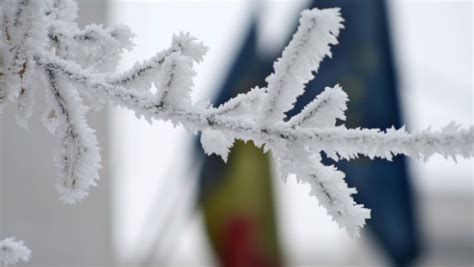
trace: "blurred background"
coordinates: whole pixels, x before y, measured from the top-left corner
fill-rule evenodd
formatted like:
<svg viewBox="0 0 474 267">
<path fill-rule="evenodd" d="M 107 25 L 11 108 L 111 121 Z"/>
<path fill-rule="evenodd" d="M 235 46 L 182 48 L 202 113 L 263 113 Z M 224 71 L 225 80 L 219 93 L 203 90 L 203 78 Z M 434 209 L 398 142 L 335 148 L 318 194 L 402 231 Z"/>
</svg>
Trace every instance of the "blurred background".
<svg viewBox="0 0 474 267">
<path fill-rule="evenodd" d="M 373 217 L 361 238 L 353 240 L 331 220 L 315 199 L 308 196 L 309 187 L 290 179 L 285 183 L 273 175 L 272 160 L 250 145 L 236 144 L 227 166 L 212 157 L 203 157 L 194 137 L 168 123 L 139 121 L 131 111 L 112 107 L 88 114 L 90 125 L 97 130 L 104 164 L 99 185 L 81 205 L 67 206 L 60 202 L 54 187 L 55 171 L 52 159 L 55 140 L 41 125 L 40 116 L 45 102 L 38 92 L 36 111 L 28 131 L 16 127 L 10 106 L 1 117 L 0 146 L 0 237 L 15 236 L 24 240 L 33 251 L 32 260 L 24 266 L 343 266 L 474 266 L 474 205 L 473 160 L 449 160 L 436 156 L 426 161 L 406 161 L 402 158 L 389 162 L 361 160 L 353 163 L 341 162 L 335 164 L 347 173 L 349 185 L 358 187 L 357 201 L 371 208 Z M 343 0 L 290 1 L 234 0 L 181 1 L 81 0 L 79 4 L 80 23 L 128 24 L 136 35 L 134 50 L 126 54 L 118 70 L 125 70 L 138 60 L 144 60 L 170 45 L 172 33 L 189 32 L 211 48 L 204 62 L 198 65 L 193 99 L 217 104 L 255 85 L 263 85 L 274 61 L 296 28 L 299 12 L 308 6 L 325 7 L 339 6 L 346 21 L 333 57 L 324 61 L 318 74 L 290 116 L 325 87 L 340 83 L 350 97 L 347 126 L 385 127 L 406 125 L 410 131 L 432 127 L 437 129 L 455 120 L 465 127 L 473 124 L 473 19 L 474 5 L 473 1 Z"/>
</svg>

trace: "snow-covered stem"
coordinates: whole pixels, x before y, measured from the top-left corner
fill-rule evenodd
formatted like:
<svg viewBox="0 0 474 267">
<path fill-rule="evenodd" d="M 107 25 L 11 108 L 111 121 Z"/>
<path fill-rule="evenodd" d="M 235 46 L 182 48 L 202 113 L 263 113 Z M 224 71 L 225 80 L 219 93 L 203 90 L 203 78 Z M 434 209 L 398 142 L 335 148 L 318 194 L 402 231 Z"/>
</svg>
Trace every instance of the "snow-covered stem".
<svg viewBox="0 0 474 267">
<path fill-rule="evenodd" d="M 166 59 L 174 53 L 177 54 L 182 54 L 197 63 L 202 61 L 203 57 L 207 52 L 208 48 L 201 43 L 202 42 L 196 43 L 197 39 L 193 37 L 188 33 L 181 33 L 177 35 L 173 35 L 170 48 L 158 53 L 153 57 L 141 63 L 136 63 L 134 67 L 127 71 L 121 74 L 107 78 L 109 82 L 114 85 L 119 85 L 127 87 L 138 86 L 135 88 L 145 88 L 149 89 L 154 78 L 153 75 L 156 75 L 161 68 Z M 137 82 L 142 82 L 137 85 Z"/>
<path fill-rule="evenodd" d="M 131 49 L 133 33 L 125 26 L 106 28 L 100 25 L 90 25 L 80 31 L 75 21 L 77 8 L 74 0 L 51 0 L 25 1 L 3 0 L 0 6 L 2 35 L 0 41 L 0 106 L 6 96 L 18 103 L 19 124 L 25 125 L 31 111 L 31 101 L 23 100 L 23 87 L 33 92 L 44 88 L 48 106 L 43 121 L 46 127 L 60 139 L 56 157 L 58 172 L 57 187 L 64 202 L 72 203 L 87 196 L 89 187 L 95 185 L 100 167 L 99 149 L 93 130 L 88 127 L 84 115 L 90 105 L 98 106 L 107 101 L 134 111 L 148 120 L 165 120 L 184 127 L 191 133 L 202 132 L 201 142 L 206 153 L 220 155 L 225 161 L 235 139 L 248 140 L 273 152 L 282 178 L 295 173 L 298 180 L 310 184 L 311 192 L 337 223 L 355 237 L 371 214 L 369 210 L 354 202 L 351 195 L 357 192 L 345 183 L 345 174 L 333 167 L 321 164 L 321 152 L 336 160 L 356 158 L 361 155 L 389 159 L 398 154 L 425 159 L 436 153 L 449 157 L 473 157 L 474 128 L 463 129 L 453 123 L 438 131 L 425 130 L 409 134 L 405 129 L 349 129 L 336 123 L 345 119 L 347 95 L 339 85 L 327 88 L 298 114 L 287 121 L 285 113 L 292 109 L 296 100 L 304 91 L 305 84 L 312 79 L 322 60 L 331 55 L 330 48 L 337 43 L 337 36 L 343 27 L 339 9 L 307 10 L 302 13 L 298 29 L 289 45 L 274 65 L 274 71 L 266 80 L 268 84 L 263 88 L 256 87 L 244 94 L 239 95 L 218 107 L 194 103 L 191 98 L 195 64 L 200 62 L 208 49 L 189 34 L 174 35 L 169 48 L 119 74 L 113 72 L 123 50 Z M 14 27 L 10 26 L 13 21 L 23 21 Z"/>
<path fill-rule="evenodd" d="M 24 245 L 24 242 L 20 240 L 15 240 L 15 238 L 6 238 L 0 242 L 0 262 L 2 267 L 19 263 L 21 261 L 25 262 L 29 260 L 31 253 L 30 249 Z"/>
<path fill-rule="evenodd" d="M 306 10 L 301 13 L 300 24 L 297 31 L 288 45 L 284 50 L 281 57 L 274 64 L 274 72 L 266 78 L 268 91 L 268 96 L 266 97 L 260 119 L 262 123 L 271 123 L 282 120 L 285 116 L 285 112 L 292 108 L 295 102 L 297 97 L 303 93 L 305 84 L 314 78 L 313 72 L 316 72 L 319 68 L 320 62 L 327 56 L 331 57 L 330 45 L 337 45 L 337 37 L 342 26 L 343 20 L 339 14 L 339 8 L 319 10 Z"/>
<path fill-rule="evenodd" d="M 348 129 L 342 126 L 324 127 L 301 127 L 295 126 L 296 119 L 274 125 L 260 125 L 251 120 L 217 112 L 218 108 L 211 107 L 203 108 L 182 108 L 166 106 L 159 101 L 155 101 L 152 94 L 147 92 L 138 92 L 105 82 L 103 78 L 90 75 L 73 65 L 52 57 L 48 57 L 38 64 L 43 65 L 54 72 L 60 73 L 66 77 L 72 82 L 82 86 L 91 93 L 99 97 L 108 99 L 117 105 L 126 107 L 134 111 L 139 115 L 158 120 L 171 120 L 174 124 L 191 125 L 193 131 L 202 131 L 208 129 L 222 131 L 237 139 L 252 140 L 259 144 L 270 146 L 274 143 L 287 142 L 285 143 L 302 142 L 307 146 L 321 151 L 337 153 L 340 157 L 347 159 L 355 158 L 360 155 L 390 159 L 395 155 L 401 154 L 415 158 L 428 157 L 436 153 L 446 156 L 462 156 L 467 158 L 473 156 L 474 126 L 467 129 L 460 129 L 454 122 L 438 131 L 433 131 L 429 129 L 409 134 L 404 128 L 398 129 L 391 128 L 384 131 L 377 129 Z"/>
</svg>

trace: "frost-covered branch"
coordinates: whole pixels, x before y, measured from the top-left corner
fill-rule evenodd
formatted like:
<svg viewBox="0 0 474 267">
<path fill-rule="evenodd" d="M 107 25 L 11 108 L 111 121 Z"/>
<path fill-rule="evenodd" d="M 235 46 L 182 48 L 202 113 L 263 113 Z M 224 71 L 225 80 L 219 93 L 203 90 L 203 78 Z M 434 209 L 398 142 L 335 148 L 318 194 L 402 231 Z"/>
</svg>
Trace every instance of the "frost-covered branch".
<svg viewBox="0 0 474 267">
<path fill-rule="evenodd" d="M 198 43 L 196 38 L 192 37 L 189 33 L 181 33 L 172 37 L 172 43 L 170 48 L 158 53 L 150 59 L 140 63 L 136 63 L 134 67 L 127 71 L 121 74 L 112 76 L 108 78 L 108 82 L 114 85 L 120 85 L 128 88 L 143 89 L 150 89 L 153 83 L 160 71 L 166 59 L 173 54 L 181 54 L 186 57 L 197 63 L 201 62 L 204 56 L 207 52 L 208 48 L 201 43 Z"/>
<path fill-rule="evenodd" d="M 339 14 L 339 9 L 327 9 L 323 10 L 306 10 L 301 13 L 300 24 L 297 30 L 289 44 L 284 50 L 281 57 L 274 64 L 274 72 L 266 78 L 268 91 L 268 95 L 265 99 L 261 117 L 262 123 L 271 123 L 282 120 L 285 116 L 285 112 L 291 109 L 296 101 L 296 98 L 303 93 L 305 84 L 314 78 L 313 72 L 317 71 L 322 60 L 327 56 L 331 57 L 330 45 L 337 45 L 337 37 L 342 26 L 343 20 Z"/>
<path fill-rule="evenodd" d="M 19 240 L 15 240 L 15 238 L 6 238 L 0 242 L 0 261 L 2 267 L 19 263 L 21 261 L 25 262 L 29 260 L 31 253 L 30 249 L 25 246 L 23 241 Z"/>
<path fill-rule="evenodd" d="M 133 35 L 126 26 L 108 28 L 93 24 L 80 31 L 75 21 L 76 11 L 75 0 L 12 1 L 3 0 L 1 7 L 3 35 L 0 44 L 1 76 L 0 100 L 7 96 L 18 104 L 20 117 L 27 119 L 24 110 L 32 110 L 28 101 L 21 101 L 22 88 L 44 89 L 48 105 L 43 120 L 48 129 L 60 139 L 56 155 L 58 174 L 57 187 L 64 202 L 72 203 L 87 196 L 89 187 L 95 185 L 100 165 L 99 149 L 93 130 L 88 127 L 84 116 L 89 103 L 98 105 L 106 101 L 129 109 L 150 121 L 165 120 L 184 127 L 191 133 L 201 132 L 201 142 L 206 154 L 219 154 L 225 162 L 235 139 L 250 141 L 272 151 L 282 178 L 294 173 L 298 180 L 311 185 L 310 194 L 316 196 L 331 217 L 352 235 L 357 235 L 371 212 L 354 201 L 351 195 L 357 192 L 344 181 L 345 174 L 333 167 L 321 164 L 321 152 L 334 159 L 352 159 L 362 155 L 372 158 L 377 157 L 389 160 L 398 154 L 425 159 L 436 153 L 449 157 L 473 157 L 474 128 L 464 129 L 453 123 L 438 131 L 426 130 L 409 134 L 405 129 L 349 129 L 335 122 L 345 120 L 348 97 L 339 85 L 327 88 L 298 114 L 287 120 L 285 113 L 292 109 L 297 97 L 303 93 L 305 86 L 313 77 L 324 57 L 331 56 L 330 45 L 335 45 L 343 20 L 338 9 L 307 10 L 302 13 L 298 30 L 280 58 L 275 63 L 273 72 L 266 80 L 268 85 L 262 89 L 257 87 L 244 94 L 239 95 L 218 107 L 208 106 L 193 102 L 190 93 L 193 87 L 194 65 L 200 62 L 208 49 L 189 34 L 180 34 L 173 36 L 170 47 L 122 73 L 115 73 L 113 68 L 125 49 L 130 49 Z M 13 21 L 22 21 L 21 26 L 11 27 Z"/>
<path fill-rule="evenodd" d="M 58 173 L 58 181 L 56 186 L 61 195 L 61 199 L 66 203 L 73 203 L 77 200 L 81 200 L 87 196 L 89 186 L 96 186 L 95 180 L 99 179 L 98 172 L 98 168 L 100 165 L 100 160 L 99 151 L 96 138 L 93 130 L 89 128 L 84 118 L 85 108 L 81 103 L 80 99 L 76 90 L 70 84 L 66 82 L 51 69 L 46 69 L 46 74 L 50 91 L 46 93 L 49 106 L 52 108 L 48 116 L 46 125 L 51 132 L 59 137 L 60 141 L 59 148 L 56 153 L 55 161 L 57 165 Z"/>
<path fill-rule="evenodd" d="M 311 174 L 305 173 L 300 162 L 312 155 L 323 151 L 335 160 L 355 158 L 362 154 L 371 158 L 377 157 L 391 160 L 394 155 L 402 154 L 415 158 L 427 158 L 436 153 L 446 156 L 472 157 L 474 138 L 474 128 L 462 129 L 453 123 L 438 131 L 426 130 L 409 134 L 402 128 L 383 131 L 376 129 L 347 129 L 342 126 L 335 127 L 336 119 L 344 119 L 347 97 L 340 87 L 328 88 L 299 114 L 289 121 L 273 125 L 258 124 L 254 115 L 260 105 L 252 105 L 252 100 L 260 97 L 256 88 L 247 94 L 241 95 L 218 108 L 209 107 L 205 108 L 192 106 L 165 105 L 154 96 L 170 90 L 166 85 L 155 94 L 133 91 L 104 82 L 100 77 L 95 77 L 81 71 L 78 67 L 63 61 L 49 57 L 42 64 L 69 78 L 70 82 L 82 86 L 98 97 L 110 99 L 115 104 L 124 106 L 149 119 L 160 119 L 169 120 L 176 124 L 181 124 L 191 132 L 202 131 L 202 143 L 206 152 L 220 154 L 225 161 L 234 139 L 251 140 L 272 150 L 280 165 L 280 170 L 284 173 L 295 173 L 301 180 L 311 184 L 316 195 L 331 215 L 340 214 L 335 219 L 353 233 L 357 233 L 357 228 L 353 225 L 361 226 L 369 215 L 367 210 L 355 204 L 351 198 L 343 198 L 346 202 L 341 201 L 339 206 L 327 205 L 321 199 L 328 195 L 336 197 L 335 192 L 340 192 L 345 184 L 343 173 L 327 167 L 313 169 Z M 317 180 L 332 176 L 334 180 L 340 179 L 339 183 L 335 184 L 330 183 L 324 191 L 317 190 L 323 183 Z M 312 163 L 305 161 L 309 168 L 320 160 L 319 158 Z M 342 195 L 350 196 L 349 192 L 355 193 L 348 188 Z M 350 219 L 342 215 L 353 212 Z M 308 157 L 301 156 L 311 152 Z M 317 192 L 327 192 L 323 194 L 317 195 Z M 356 215 L 363 216 L 357 219 Z M 352 207 L 350 212 L 347 207 Z"/>
</svg>

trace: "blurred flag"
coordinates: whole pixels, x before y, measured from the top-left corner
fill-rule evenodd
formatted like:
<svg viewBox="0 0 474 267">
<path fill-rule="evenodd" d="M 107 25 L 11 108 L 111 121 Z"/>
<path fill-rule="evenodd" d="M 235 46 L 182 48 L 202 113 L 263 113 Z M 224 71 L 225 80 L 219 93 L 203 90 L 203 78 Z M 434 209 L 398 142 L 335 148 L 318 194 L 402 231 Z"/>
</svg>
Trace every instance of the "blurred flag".
<svg viewBox="0 0 474 267">
<path fill-rule="evenodd" d="M 200 176 L 200 200 L 210 241 L 222 266 L 229 267 L 275 267 L 282 266 L 282 262 L 275 221 L 272 180 L 268 154 L 265 154 L 252 143 L 236 142 L 226 165 L 221 158 L 214 155 L 206 158 Z M 214 104 L 218 105 L 238 94 L 263 81 L 263 76 L 260 59 L 256 53 L 256 21 L 253 21 L 237 57 Z"/>
</svg>

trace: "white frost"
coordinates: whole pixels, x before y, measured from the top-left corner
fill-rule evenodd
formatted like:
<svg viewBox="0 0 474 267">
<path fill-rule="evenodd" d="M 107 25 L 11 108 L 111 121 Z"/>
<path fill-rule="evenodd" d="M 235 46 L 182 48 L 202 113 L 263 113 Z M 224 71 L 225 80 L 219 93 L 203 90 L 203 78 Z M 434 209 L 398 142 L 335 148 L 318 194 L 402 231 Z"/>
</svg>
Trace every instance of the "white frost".
<svg viewBox="0 0 474 267">
<path fill-rule="evenodd" d="M 234 138 L 228 136 L 219 131 L 209 130 L 203 130 L 201 137 L 201 143 L 204 150 L 207 155 L 215 154 L 220 156 L 226 163 L 227 161 L 229 152 L 234 142 Z"/>
<path fill-rule="evenodd" d="M 3 263 L 3 266 L 5 266 L 19 263 L 20 261 L 27 262 L 31 256 L 31 252 L 29 248 L 25 246 L 23 241 L 19 240 L 15 240 L 15 238 L 6 238 L 0 242 L 0 263 Z"/>
<path fill-rule="evenodd" d="M 285 112 L 291 109 L 296 101 L 297 97 L 304 92 L 304 85 L 314 78 L 313 72 L 316 72 L 319 68 L 320 62 L 327 56 L 331 57 L 330 45 L 337 45 L 337 37 L 342 26 L 343 19 L 342 19 L 338 8 L 319 10 L 320 9 L 306 10 L 301 13 L 300 24 L 297 31 L 288 45 L 284 50 L 281 57 L 274 64 L 274 72 L 266 78 L 268 91 L 269 96 L 266 99 L 261 117 L 262 123 L 270 123 L 282 120 L 285 116 Z"/>
</svg>

